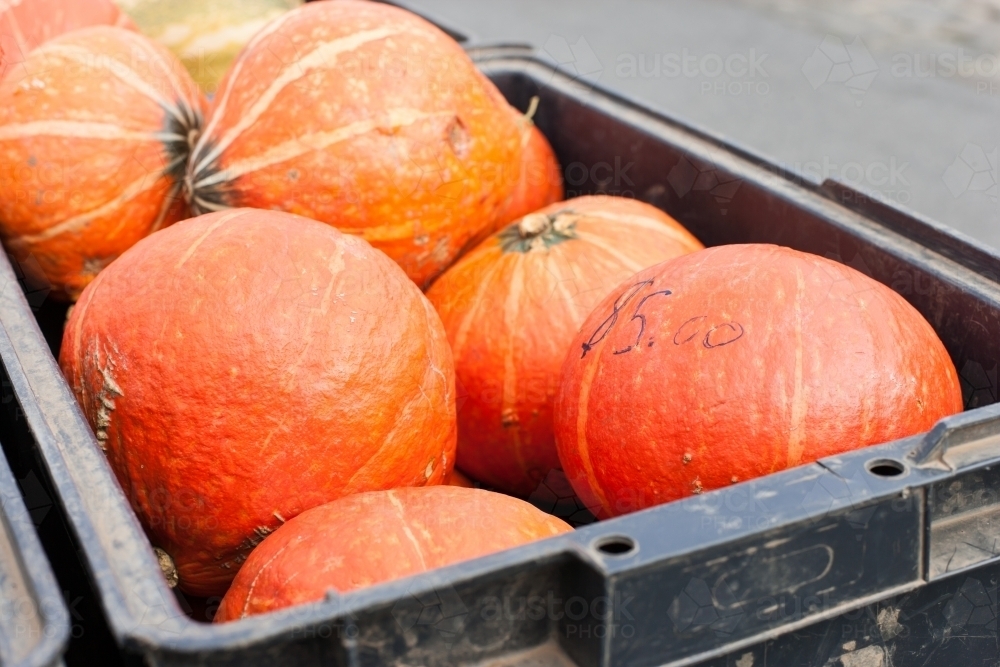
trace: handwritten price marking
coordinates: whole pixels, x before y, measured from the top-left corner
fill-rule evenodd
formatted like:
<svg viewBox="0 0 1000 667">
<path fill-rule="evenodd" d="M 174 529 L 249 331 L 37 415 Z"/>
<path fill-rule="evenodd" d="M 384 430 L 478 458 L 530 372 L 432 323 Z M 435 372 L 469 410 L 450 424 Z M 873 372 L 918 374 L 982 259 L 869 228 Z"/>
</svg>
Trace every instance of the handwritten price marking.
<svg viewBox="0 0 1000 667">
<path fill-rule="evenodd" d="M 683 323 L 674 334 L 673 342 L 676 347 L 700 338 L 701 345 L 707 349 L 714 349 L 728 345 L 742 338 L 746 332 L 743 325 L 736 321 L 724 322 L 710 326 L 706 331 L 705 326 L 708 321 L 708 315 L 700 315 L 691 318 Z M 612 312 L 597 328 L 587 341 L 583 343 L 581 359 L 608 335 L 618 322 L 619 315 L 635 298 L 640 292 L 653 285 L 653 278 L 632 285 L 615 300 Z M 633 343 L 623 348 L 613 350 L 614 355 L 624 354 L 641 345 L 642 340 L 647 324 L 646 314 L 641 312 L 647 301 L 656 296 L 668 297 L 673 293 L 670 289 L 664 289 L 647 294 L 639 300 L 626 324 L 639 320 L 640 327 Z M 650 340 L 648 346 L 652 347 L 654 341 Z"/>
<path fill-rule="evenodd" d="M 741 338 L 745 332 L 744 328 L 739 322 L 732 321 L 715 325 L 709 328 L 702 339 L 702 345 L 708 349 L 718 348 L 729 344 Z M 674 344 L 678 346 L 692 341 L 704 331 L 704 325 L 708 316 L 700 315 L 687 320 L 678 330 L 673 339 Z"/>
<path fill-rule="evenodd" d="M 640 329 L 633 344 L 622 349 L 614 350 L 613 354 L 617 355 L 625 353 L 641 344 L 641 339 L 645 330 L 646 324 L 646 316 L 640 312 L 646 301 L 655 296 L 669 296 L 672 294 L 671 290 L 661 290 L 645 295 L 636 307 L 632 317 L 629 321 L 640 320 Z"/>
<path fill-rule="evenodd" d="M 729 322 L 712 327 L 705 336 L 703 343 L 704 347 L 710 349 L 724 346 L 736 341 L 744 335 L 745 331 L 742 325 L 737 322 Z"/>
<path fill-rule="evenodd" d="M 619 314 L 643 288 L 653 285 L 653 280 L 650 279 L 633 285 L 617 298 L 614 304 L 612 313 L 601 323 L 588 340 L 582 344 L 582 352 L 581 359 L 585 357 L 590 350 L 604 339 L 614 326 L 618 319 Z M 640 307 L 644 301 L 640 303 Z"/>
</svg>

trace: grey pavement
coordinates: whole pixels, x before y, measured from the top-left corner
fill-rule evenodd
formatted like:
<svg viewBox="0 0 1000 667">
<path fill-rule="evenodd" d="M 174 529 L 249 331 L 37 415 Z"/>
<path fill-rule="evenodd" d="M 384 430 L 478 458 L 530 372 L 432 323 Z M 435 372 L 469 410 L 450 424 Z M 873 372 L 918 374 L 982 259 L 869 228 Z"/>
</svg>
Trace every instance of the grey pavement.
<svg viewBox="0 0 1000 667">
<path fill-rule="evenodd" d="M 742 146 L 812 180 L 836 179 L 939 221 L 995 249 L 1000 249 L 997 149 L 1000 144 L 1000 0 L 809 0 L 630 0 L 626 1 L 512 0 L 493 2 L 466 0 L 406 0 L 400 3 L 469 35 L 479 44 L 526 43 L 583 77 Z"/>
</svg>

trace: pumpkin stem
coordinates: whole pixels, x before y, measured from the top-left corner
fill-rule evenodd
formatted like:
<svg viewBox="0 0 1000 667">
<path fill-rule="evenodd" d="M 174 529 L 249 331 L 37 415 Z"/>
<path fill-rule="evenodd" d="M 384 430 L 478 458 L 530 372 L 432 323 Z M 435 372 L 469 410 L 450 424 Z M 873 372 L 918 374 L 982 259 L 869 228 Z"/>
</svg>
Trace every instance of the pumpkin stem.
<svg viewBox="0 0 1000 667">
<path fill-rule="evenodd" d="M 177 586 L 179 581 L 179 576 L 174 562 L 170 555 L 165 551 L 159 547 L 155 547 L 154 550 L 162 573 L 169 588 L 173 588 Z"/>
<path fill-rule="evenodd" d="M 187 136 L 187 142 L 189 150 L 189 155 L 193 152 L 196 145 L 200 137 L 201 133 L 201 127 L 193 127 L 189 129 Z"/>
<path fill-rule="evenodd" d="M 524 113 L 524 118 L 527 122 L 532 123 L 539 104 L 540 98 L 536 95 L 531 98 L 529 103 L 529 107 L 525 114 Z"/>
<path fill-rule="evenodd" d="M 523 217 L 518 224 L 518 230 L 521 238 L 531 238 L 542 234 L 548 230 L 551 226 L 552 222 L 549 216 L 544 214 L 534 213 Z"/>
</svg>

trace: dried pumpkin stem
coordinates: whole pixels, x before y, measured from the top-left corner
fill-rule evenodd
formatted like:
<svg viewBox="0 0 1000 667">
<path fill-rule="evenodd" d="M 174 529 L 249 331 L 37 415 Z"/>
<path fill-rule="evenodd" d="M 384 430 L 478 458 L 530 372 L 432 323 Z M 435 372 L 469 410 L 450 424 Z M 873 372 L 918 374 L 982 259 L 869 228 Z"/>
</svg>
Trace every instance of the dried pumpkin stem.
<svg viewBox="0 0 1000 667">
<path fill-rule="evenodd" d="M 518 232 L 522 238 L 531 238 L 542 234 L 550 228 L 552 223 L 548 215 L 537 213 L 533 213 L 523 217 L 518 224 Z"/>
<path fill-rule="evenodd" d="M 169 588 L 173 588 L 177 586 L 179 581 L 179 576 L 174 562 L 170 555 L 165 551 L 159 547 L 155 547 L 154 550 L 162 573 Z"/>
<path fill-rule="evenodd" d="M 529 122 L 533 122 L 533 118 L 538 108 L 540 99 L 537 95 L 530 98 L 529 106 L 527 110 L 524 115 L 524 119 Z"/>
</svg>

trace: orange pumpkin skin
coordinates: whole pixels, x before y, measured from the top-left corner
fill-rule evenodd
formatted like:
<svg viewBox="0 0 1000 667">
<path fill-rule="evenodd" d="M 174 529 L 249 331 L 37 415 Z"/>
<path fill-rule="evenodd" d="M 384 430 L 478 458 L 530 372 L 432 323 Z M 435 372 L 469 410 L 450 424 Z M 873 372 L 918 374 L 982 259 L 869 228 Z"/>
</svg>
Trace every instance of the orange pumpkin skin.
<svg viewBox="0 0 1000 667">
<path fill-rule="evenodd" d="M 519 180 L 521 154 L 520 131 L 513 113 L 493 85 L 482 76 L 460 46 L 435 27 L 408 12 L 384 4 L 347 0 L 306 4 L 275 20 L 249 43 L 219 87 L 208 122 L 190 163 L 189 192 L 194 210 L 202 212 L 240 205 L 287 211 L 317 219 L 364 238 L 396 260 L 417 284 L 423 287 L 453 261 L 477 235 L 494 227 L 503 205 Z"/>
<path fill-rule="evenodd" d="M 223 622 L 322 599 L 329 588 L 345 592 L 482 556 L 573 530 L 564 522 L 512 497 L 483 490 L 439 486 L 423 488 L 408 488 L 354 495 L 308 510 L 278 529 L 253 551 L 221 603 L 213 621 Z"/>
<path fill-rule="evenodd" d="M 855 270 L 827 259 L 772 245 L 733 245 L 712 248 L 651 267 L 624 282 L 595 308 L 572 343 L 563 366 L 554 422 L 560 461 L 577 494 L 602 517 L 615 516 L 806 463 L 843 452 L 924 432 L 941 418 L 963 410 L 958 376 L 945 348 L 927 321 L 897 293 Z"/>
<path fill-rule="evenodd" d="M 560 467 L 552 430 L 552 402 L 558 386 L 559 372 L 569 345 L 591 308 L 624 279 L 647 266 L 703 247 L 692 235 L 666 214 L 640 201 L 591 195 L 551 205 L 490 237 L 439 278 L 426 294 L 441 316 L 454 353 L 458 385 L 462 388 L 458 411 L 459 437 L 457 466 L 468 475 L 503 491 L 527 498 L 551 469 Z"/>
<path fill-rule="evenodd" d="M 410 485 L 439 484 L 453 464 L 455 441 L 454 374 L 451 355 L 440 321 L 425 297 L 391 260 L 359 238 L 344 235 L 329 226 L 285 213 L 241 209 L 187 220 L 139 242 L 109 267 L 85 290 L 66 324 L 59 364 L 153 544 L 174 559 L 183 591 L 200 596 L 221 595 L 253 546 L 286 520 L 307 509 L 351 493 Z"/>
<path fill-rule="evenodd" d="M 102 268 L 140 239 L 187 216 L 181 190 L 190 136 L 199 129 L 205 100 L 179 61 L 170 53 L 139 34 L 115 27 L 97 26 L 72 32 L 49 41 L 31 52 L 22 67 L 12 68 L 0 84 L 0 217 L 0 236 L 8 250 L 17 256 L 33 255 L 57 297 L 73 301 Z"/>
<path fill-rule="evenodd" d="M 6 54 L 6 65 L 11 66 L 21 63 L 32 49 L 53 38 L 78 29 L 99 25 L 115 26 L 136 31 L 134 23 L 122 12 L 112 0 L 15 0 L 4 2 L 0 7 L 0 50 Z"/>
<path fill-rule="evenodd" d="M 560 165 L 549 142 L 537 127 L 527 118 L 522 117 L 523 131 L 522 137 L 523 153 L 520 178 L 516 188 L 509 198 L 496 230 L 502 229 L 508 224 L 544 207 L 564 199 L 564 191 Z"/>
</svg>

